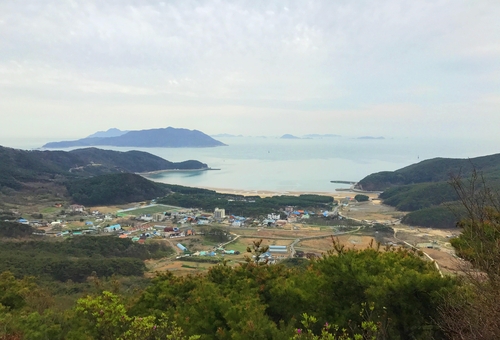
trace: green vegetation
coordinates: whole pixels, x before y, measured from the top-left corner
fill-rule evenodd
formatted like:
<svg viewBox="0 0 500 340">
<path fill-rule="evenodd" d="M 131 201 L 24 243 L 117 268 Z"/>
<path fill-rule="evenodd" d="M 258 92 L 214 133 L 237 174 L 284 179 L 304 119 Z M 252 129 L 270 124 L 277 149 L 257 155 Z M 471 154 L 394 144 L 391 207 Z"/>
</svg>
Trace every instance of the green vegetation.
<svg viewBox="0 0 500 340">
<path fill-rule="evenodd" d="M 500 283 L 500 209 L 498 192 L 492 190 L 484 185 L 484 180 L 475 172 L 467 182 L 455 180 L 453 184 L 459 196 L 465 212 L 465 217 L 459 223 L 462 233 L 450 241 L 456 250 L 458 256 L 468 261 L 466 266 L 463 266 L 461 278 L 462 283 L 461 288 L 450 292 L 446 299 L 446 303 L 441 308 L 441 327 L 451 339 L 496 339 L 500 333 L 500 311 L 497 307 L 500 303 L 500 292 L 498 288 Z"/>
<path fill-rule="evenodd" d="M 401 221 L 404 224 L 415 226 L 447 228 L 455 228 L 460 220 L 465 217 L 466 210 L 457 201 L 449 204 L 444 204 L 418 210 L 405 215 Z"/>
<path fill-rule="evenodd" d="M 383 192 L 380 196 L 384 201 L 384 203 L 395 207 L 399 210 L 408 211 L 414 211 L 448 202 L 456 201 L 458 197 L 452 186 L 447 182 L 440 182 L 436 183 L 426 183 L 393 187 Z"/>
<path fill-rule="evenodd" d="M 222 243 L 229 241 L 231 239 L 229 238 L 230 234 L 228 232 L 223 230 L 223 229 L 215 227 L 211 227 L 208 231 L 205 231 L 205 237 L 209 242 Z"/>
<path fill-rule="evenodd" d="M 441 228 L 448 228 L 454 226 L 463 216 L 460 208 L 449 212 L 447 206 L 455 207 L 459 205 L 457 194 L 450 182 L 453 176 L 467 177 L 476 171 L 480 172 L 486 183 L 476 183 L 480 186 L 485 185 L 494 190 L 500 189 L 500 154 L 469 159 L 451 159 L 439 158 L 428 160 L 391 172 L 381 172 L 369 175 L 358 183 L 358 187 L 367 190 L 385 190 L 380 195 L 385 204 L 393 206 L 399 210 L 413 212 L 404 217 L 403 222 L 411 225 Z"/>
<path fill-rule="evenodd" d="M 68 152 L 60 151 L 29 151 L 0 147 L 0 192 L 7 192 L 6 188 L 18 191 L 26 188 L 26 183 L 51 184 L 60 185 L 69 180 L 113 173 L 131 172 L 129 173 L 174 169 L 206 169 L 207 165 L 197 161 L 189 161 L 178 163 L 173 163 L 148 153 L 136 151 L 122 152 L 90 148 L 74 150 Z"/>
<path fill-rule="evenodd" d="M 121 174 L 112 174 L 71 181 L 66 184 L 68 192 L 74 202 L 85 205 L 110 205 L 141 201 L 155 198 L 166 194 L 171 191 L 160 183 L 155 183 L 135 174 L 125 173 Z"/>
<path fill-rule="evenodd" d="M 445 182 L 450 179 L 450 175 L 468 177 L 474 170 L 482 172 L 485 175 L 490 175 L 496 178 L 500 177 L 500 154 L 486 156 L 469 159 L 461 159 L 439 158 L 429 159 L 392 172 L 388 171 L 372 174 L 359 181 L 358 187 L 365 190 L 382 191 L 394 186 L 408 185 L 417 183 L 440 182 Z"/>
<path fill-rule="evenodd" d="M 248 196 L 225 194 L 220 194 L 210 190 L 197 191 L 200 189 L 189 188 L 190 192 L 186 193 L 176 192 L 160 199 L 158 199 L 158 203 L 189 208 L 200 208 L 207 211 L 212 211 L 217 207 L 223 206 L 228 214 L 243 216 L 264 216 L 272 212 L 277 212 L 284 207 L 289 205 L 304 209 L 315 208 L 327 208 L 332 206 L 333 200 L 332 196 L 312 195 L 288 196 L 277 196 L 262 198 L 258 196 Z"/>
<path fill-rule="evenodd" d="M 364 202 L 369 201 L 369 196 L 361 194 L 356 194 L 358 195 L 355 195 L 354 199 L 358 202 Z"/>
<path fill-rule="evenodd" d="M 36 230 L 32 227 L 28 225 L 23 224 L 14 222 L 7 222 L 0 220 L 0 237 L 5 238 L 22 238 L 31 237 Z"/>
<path fill-rule="evenodd" d="M 9 271 L 18 277 L 27 276 L 37 276 L 45 280 L 50 280 L 82 282 L 89 276 L 93 274 L 99 277 L 108 277 L 113 275 L 132 276 L 143 276 L 145 269 L 143 260 L 173 255 L 173 249 L 161 243 L 153 242 L 142 245 L 133 242 L 129 239 L 122 239 L 111 236 L 96 237 L 86 236 L 62 240 L 44 239 L 35 239 L 23 241 L 16 240 L 10 241 L 3 240 L 0 244 L 0 272 Z"/>
<path fill-rule="evenodd" d="M 331 251 L 317 260 L 291 259 L 277 265 L 261 265 L 250 261 L 234 267 L 225 266 L 225 262 L 205 270 L 200 274 L 177 277 L 169 272 L 157 275 L 146 287 L 133 294 L 125 292 L 119 282 L 113 281 L 110 285 L 91 274 L 82 284 L 93 283 L 94 288 L 88 290 L 74 302 L 68 302 L 65 296 L 74 283 L 70 282 L 57 295 L 37 284 L 30 277 L 17 278 L 7 271 L 0 274 L 0 338 L 11 339 L 162 339 L 394 339 L 455 339 L 454 334 L 460 334 L 461 338 L 496 338 L 479 336 L 478 332 L 497 331 L 496 300 L 490 310 L 471 309 L 476 307 L 490 308 L 486 305 L 477 306 L 476 300 L 484 304 L 486 300 L 475 294 L 493 293 L 484 277 L 477 281 L 477 287 L 464 280 L 441 276 L 430 262 L 423 260 L 418 253 L 402 249 L 392 249 L 382 252 L 373 248 L 363 250 L 347 249 L 333 240 Z M 498 277 L 498 249 L 500 213 L 487 211 L 482 222 L 469 219 L 463 221 L 464 234 L 453 241 L 461 255 L 471 260 L 474 266 L 493 278 Z M 93 252 L 100 261 L 111 254 L 123 254 L 128 247 L 121 248 L 121 239 L 88 237 L 58 242 L 59 251 L 73 249 L 69 257 L 78 257 Z M 197 264 L 182 264 L 187 268 L 198 268 Z M 476 320 L 473 328 L 467 318 Z M 476 322 L 480 316 L 482 323 Z"/>
</svg>

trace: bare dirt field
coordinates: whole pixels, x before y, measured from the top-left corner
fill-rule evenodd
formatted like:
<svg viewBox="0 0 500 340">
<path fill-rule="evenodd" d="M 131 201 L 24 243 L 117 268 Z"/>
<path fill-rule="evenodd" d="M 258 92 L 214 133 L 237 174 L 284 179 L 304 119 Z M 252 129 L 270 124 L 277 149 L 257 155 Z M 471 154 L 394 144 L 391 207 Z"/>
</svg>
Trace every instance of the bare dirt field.
<svg viewBox="0 0 500 340">
<path fill-rule="evenodd" d="M 331 237 L 324 237 L 326 238 L 317 239 L 303 240 L 299 242 L 296 246 L 296 250 L 302 250 L 305 252 L 318 252 L 323 253 L 333 248 L 333 245 Z M 374 238 L 369 236 L 349 235 L 342 235 L 334 238 L 336 240 L 337 240 L 347 248 L 364 249 L 369 248 L 371 241 L 375 247 L 376 242 Z"/>
<path fill-rule="evenodd" d="M 305 228 L 303 229 L 294 230 L 272 229 L 263 228 L 257 229 L 248 229 L 243 228 L 239 229 L 232 229 L 231 231 L 237 234 L 250 236 L 258 238 L 275 237 L 294 238 L 329 234 L 328 230 L 309 230 Z"/>
<path fill-rule="evenodd" d="M 349 207 L 344 207 L 340 210 L 343 215 L 354 219 L 361 220 L 366 220 L 375 221 L 381 223 L 392 223 L 404 216 L 404 213 L 398 211 L 394 208 L 386 205 L 380 204 L 380 201 L 368 201 L 370 202 L 365 202 L 349 204 Z"/>
<path fill-rule="evenodd" d="M 421 249 L 423 251 L 435 260 L 438 264 L 443 273 L 456 273 L 462 270 L 464 265 L 463 261 L 453 256 L 448 252 L 435 249 Z"/>
</svg>

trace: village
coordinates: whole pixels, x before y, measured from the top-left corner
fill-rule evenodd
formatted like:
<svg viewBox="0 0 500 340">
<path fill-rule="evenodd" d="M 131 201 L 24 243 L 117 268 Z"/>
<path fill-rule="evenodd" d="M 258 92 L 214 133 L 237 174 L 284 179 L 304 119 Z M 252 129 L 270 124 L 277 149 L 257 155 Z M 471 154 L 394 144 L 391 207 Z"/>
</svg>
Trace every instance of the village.
<svg viewBox="0 0 500 340">
<path fill-rule="evenodd" d="M 225 208 L 216 208 L 211 212 L 159 204 L 155 200 L 122 206 L 86 207 L 81 205 L 57 206 L 44 218 L 28 219 L 19 217 L 16 221 L 23 224 L 28 224 L 37 229 L 36 234 L 45 237 L 77 237 L 110 235 L 140 243 L 153 242 L 164 242 L 174 250 L 175 254 L 170 258 L 150 263 L 150 270 L 179 270 L 183 272 L 203 270 L 214 264 L 229 260 L 233 264 L 242 263 L 250 255 L 247 250 L 256 242 L 263 240 L 264 250 L 258 259 L 267 263 L 275 263 L 289 258 L 321 256 L 332 248 L 332 236 L 350 247 L 364 248 L 377 243 L 387 246 L 403 246 L 406 241 L 423 248 L 436 248 L 440 258 L 446 256 L 449 235 L 432 235 L 428 232 L 418 234 L 410 228 L 398 224 L 402 215 L 381 203 L 374 197 L 367 202 L 358 202 L 349 196 L 341 199 L 329 210 L 305 210 L 290 206 L 285 206 L 278 212 L 269 212 L 266 216 L 249 217 L 226 214 Z M 197 262 L 196 266 L 192 266 L 192 262 Z"/>
</svg>

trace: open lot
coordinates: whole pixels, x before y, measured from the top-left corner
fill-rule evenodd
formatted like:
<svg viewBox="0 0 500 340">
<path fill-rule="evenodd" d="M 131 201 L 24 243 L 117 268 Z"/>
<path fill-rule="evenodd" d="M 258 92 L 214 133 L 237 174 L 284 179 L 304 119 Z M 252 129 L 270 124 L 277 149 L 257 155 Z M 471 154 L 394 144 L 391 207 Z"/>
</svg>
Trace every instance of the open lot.
<svg viewBox="0 0 500 340">
<path fill-rule="evenodd" d="M 393 223 L 403 217 L 405 213 L 397 211 L 395 208 L 382 204 L 377 200 L 374 201 L 371 201 L 351 204 L 347 207 L 342 207 L 340 211 L 342 215 L 344 215 L 354 219 L 361 220 L 367 220 L 376 222 L 381 223 Z"/>
<path fill-rule="evenodd" d="M 117 215 L 122 216 L 138 216 L 158 213 L 169 212 L 173 212 L 183 209 L 181 208 L 172 206 L 164 205 L 150 205 L 152 206 L 140 207 L 135 207 L 120 211 L 117 212 Z"/>
<path fill-rule="evenodd" d="M 298 243 L 295 248 L 298 250 L 301 250 L 307 253 L 309 252 L 316 253 L 325 253 L 333 248 L 333 243 L 331 237 L 326 237 L 324 238 L 303 240 Z M 352 234 L 336 236 L 333 238 L 343 245 L 348 248 L 363 249 L 369 248 L 372 243 L 374 247 L 376 243 L 375 238 L 368 236 L 363 236 Z"/>
</svg>

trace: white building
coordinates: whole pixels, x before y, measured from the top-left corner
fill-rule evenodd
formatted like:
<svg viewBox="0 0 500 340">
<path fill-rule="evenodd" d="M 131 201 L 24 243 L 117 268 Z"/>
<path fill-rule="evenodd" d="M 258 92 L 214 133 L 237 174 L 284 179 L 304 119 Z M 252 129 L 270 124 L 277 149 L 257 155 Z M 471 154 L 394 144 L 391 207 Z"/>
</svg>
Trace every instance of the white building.
<svg viewBox="0 0 500 340">
<path fill-rule="evenodd" d="M 224 219 L 226 215 L 225 214 L 225 209 L 223 209 L 215 208 L 214 215 L 214 219 L 218 220 L 222 220 Z"/>
</svg>

